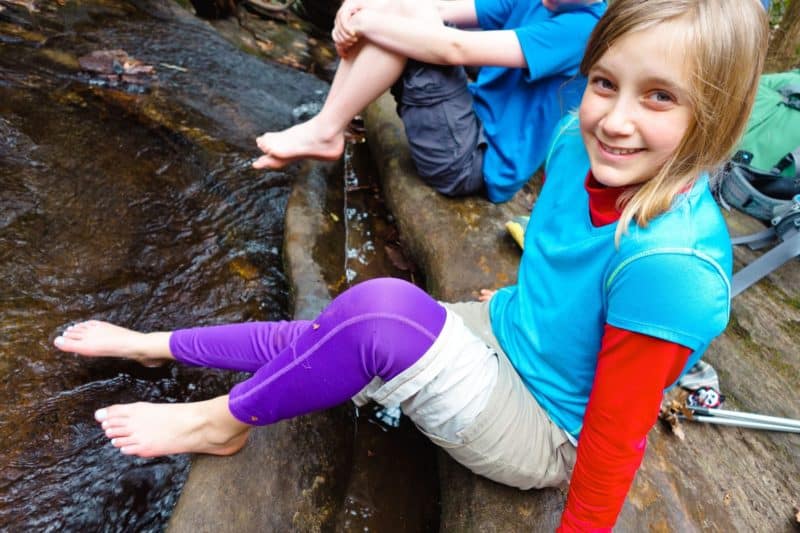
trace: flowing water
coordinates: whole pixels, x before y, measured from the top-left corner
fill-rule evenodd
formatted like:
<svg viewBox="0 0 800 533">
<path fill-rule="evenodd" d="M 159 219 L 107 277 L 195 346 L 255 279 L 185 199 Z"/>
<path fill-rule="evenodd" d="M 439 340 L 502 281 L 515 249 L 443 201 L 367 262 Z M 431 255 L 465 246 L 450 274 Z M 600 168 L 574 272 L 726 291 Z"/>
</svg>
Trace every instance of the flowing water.
<svg viewBox="0 0 800 533">
<path fill-rule="evenodd" d="M 281 263 L 282 218 L 291 176 L 281 172 L 256 172 L 248 169 L 254 150 L 253 137 L 265 129 L 283 128 L 324 97 L 325 84 L 309 76 L 278 67 L 270 68 L 221 40 L 209 27 L 153 2 L 41 2 L 4 0 L 0 2 L 0 403 L 0 531 L 162 531 L 188 471 L 187 456 L 145 460 L 124 457 L 109 445 L 91 414 L 102 405 L 139 400 L 166 402 L 201 400 L 223 393 L 240 375 L 169 365 L 153 370 L 120 360 L 78 358 L 55 350 L 51 340 L 68 325 L 92 317 L 147 331 L 233 321 L 286 318 L 287 290 Z M 121 49 L 156 70 L 157 78 L 128 81 L 115 88 L 81 71 L 76 59 L 95 50 Z"/>
</svg>

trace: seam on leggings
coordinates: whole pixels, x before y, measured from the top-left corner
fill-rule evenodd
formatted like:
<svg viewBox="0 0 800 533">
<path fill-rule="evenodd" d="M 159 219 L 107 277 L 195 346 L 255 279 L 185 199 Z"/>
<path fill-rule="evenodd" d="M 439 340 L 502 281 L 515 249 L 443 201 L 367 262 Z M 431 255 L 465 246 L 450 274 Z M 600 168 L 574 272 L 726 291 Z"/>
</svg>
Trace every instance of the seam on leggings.
<svg viewBox="0 0 800 533">
<path fill-rule="evenodd" d="M 344 321 L 335 327 L 310 347 L 299 358 L 296 353 L 294 360 L 270 376 L 268 380 L 263 381 L 245 393 L 235 399 L 238 401 L 244 399 L 257 392 L 264 386 L 271 384 L 274 380 L 303 363 L 335 334 L 348 327 L 363 321 L 377 318 L 397 320 L 412 327 L 435 341 L 438 335 L 432 333 L 418 323 L 402 315 L 389 313 L 370 313 L 357 316 Z"/>
</svg>

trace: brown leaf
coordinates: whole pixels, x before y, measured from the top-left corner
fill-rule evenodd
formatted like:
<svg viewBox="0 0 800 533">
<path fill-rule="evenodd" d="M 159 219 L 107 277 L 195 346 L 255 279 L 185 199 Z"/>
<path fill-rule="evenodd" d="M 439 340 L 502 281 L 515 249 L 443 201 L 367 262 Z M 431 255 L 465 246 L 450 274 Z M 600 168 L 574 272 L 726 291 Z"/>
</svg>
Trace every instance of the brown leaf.
<svg viewBox="0 0 800 533">
<path fill-rule="evenodd" d="M 682 441 L 685 440 L 685 434 L 679 416 L 680 415 L 691 418 L 692 412 L 686 406 L 686 396 L 685 391 L 670 391 L 663 401 L 659 414 L 659 419 L 663 421 L 670 429 L 674 435 Z"/>
<path fill-rule="evenodd" d="M 384 247 L 386 254 L 394 266 L 400 270 L 405 271 L 414 271 L 414 266 L 405 256 L 402 250 L 398 245 L 392 244 L 386 244 Z"/>
</svg>

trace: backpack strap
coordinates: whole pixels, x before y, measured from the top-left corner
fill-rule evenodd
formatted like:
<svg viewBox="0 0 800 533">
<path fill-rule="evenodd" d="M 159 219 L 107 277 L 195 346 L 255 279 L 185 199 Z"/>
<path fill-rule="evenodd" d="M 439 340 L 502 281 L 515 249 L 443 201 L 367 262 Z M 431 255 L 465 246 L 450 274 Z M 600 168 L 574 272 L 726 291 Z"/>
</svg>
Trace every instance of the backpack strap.
<svg viewBox="0 0 800 533">
<path fill-rule="evenodd" d="M 759 192 L 775 200 L 791 200 L 800 193 L 800 145 L 779 160 L 770 171 L 762 171 L 745 164 L 739 164 L 739 175 L 744 177 Z M 783 171 L 792 165 L 794 165 L 794 174 L 789 176 L 782 175 Z"/>
<path fill-rule="evenodd" d="M 800 111 L 800 83 L 791 83 L 777 89 L 777 91 L 783 98 L 782 103 L 788 107 Z"/>
<path fill-rule="evenodd" d="M 793 178 L 796 179 L 800 179 L 800 145 L 792 151 L 788 153 L 777 162 L 772 169 L 771 172 L 776 174 L 780 174 L 787 168 L 792 165 L 794 165 L 795 172 Z"/>
<path fill-rule="evenodd" d="M 748 287 L 788 261 L 800 256 L 800 233 L 795 232 L 791 235 L 787 236 L 785 240 L 781 240 L 777 245 L 737 272 L 733 276 L 732 283 L 731 298 L 736 296 Z"/>
</svg>

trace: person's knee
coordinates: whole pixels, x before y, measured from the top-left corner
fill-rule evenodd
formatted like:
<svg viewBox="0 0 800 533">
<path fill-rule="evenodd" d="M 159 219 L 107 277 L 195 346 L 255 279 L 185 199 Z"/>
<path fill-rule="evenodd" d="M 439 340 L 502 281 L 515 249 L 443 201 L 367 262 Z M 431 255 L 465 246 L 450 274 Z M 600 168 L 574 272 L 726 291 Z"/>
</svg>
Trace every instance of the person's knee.
<svg viewBox="0 0 800 533">
<path fill-rule="evenodd" d="M 391 312 L 404 305 L 402 304 L 410 299 L 419 298 L 424 292 L 418 287 L 404 280 L 396 278 L 376 278 L 357 284 L 341 294 L 337 299 L 342 306 L 354 313 L 377 312 Z"/>
<path fill-rule="evenodd" d="M 373 9 L 378 10 L 384 13 L 405 16 L 410 16 L 407 5 L 405 7 L 405 0 L 372 0 L 369 5 L 369 9 Z"/>
<path fill-rule="evenodd" d="M 369 315 L 375 318 L 382 317 L 388 319 L 424 323 L 434 330 L 442 324 L 446 313 L 443 306 L 424 291 L 415 285 L 397 278 L 380 278 L 363 282 L 349 289 L 337 297 L 325 313 L 328 318 L 340 323 Z"/>
<path fill-rule="evenodd" d="M 388 0 L 392 3 L 396 13 L 406 17 L 412 17 L 421 20 L 436 22 L 442 21 L 437 9 L 433 2 L 414 0 Z"/>
</svg>

